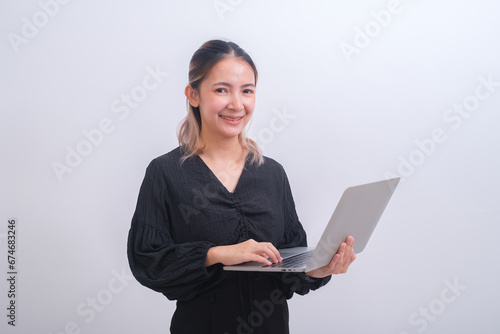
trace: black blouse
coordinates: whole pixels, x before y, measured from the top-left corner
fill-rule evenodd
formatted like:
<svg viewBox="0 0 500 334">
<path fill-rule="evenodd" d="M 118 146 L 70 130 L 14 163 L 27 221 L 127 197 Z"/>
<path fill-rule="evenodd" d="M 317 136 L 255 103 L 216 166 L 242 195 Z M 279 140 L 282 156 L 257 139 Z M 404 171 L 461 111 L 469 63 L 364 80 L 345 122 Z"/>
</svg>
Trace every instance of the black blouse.
<svg viewBox="0 0 500 334">
<path fill-rule="evenodd" d="M 266 157 L 263 164 L 258 166 L 247 161 L 234 192 L 229 192 L 198 155 L 180 163 L 182 151 L 178 147 L 172 151 L 153 160 L 148 167 L 140 191 L 128 238 L 128 258 L 132 272 L 140 283 L 163 294 L 171 300 L 187 300 L 214 287 L 228 276 L 220 263 L 206 268 L 205 263 L 208 249 L 215 246 L 235 244 L 251 239 L 261 242 L 270 242 L 277 248 L 307 246 L 306 234 L 297 216 L 288 180 L 283 167 L 275 161 Z M 268 273 L 276 278 L 288 299 L 296 292 L 303 295 L 326 284 L 331 278 L 316 279 L 300 274 Z M 281 275 L 295 275 L 285 279 Z"/>
</svg>

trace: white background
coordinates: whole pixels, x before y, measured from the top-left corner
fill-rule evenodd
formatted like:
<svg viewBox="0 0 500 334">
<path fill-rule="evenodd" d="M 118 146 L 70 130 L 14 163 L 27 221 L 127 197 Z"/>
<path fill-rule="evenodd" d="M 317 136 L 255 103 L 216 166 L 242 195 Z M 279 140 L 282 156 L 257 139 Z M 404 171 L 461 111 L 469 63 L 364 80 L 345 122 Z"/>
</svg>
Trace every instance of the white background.
<svg viewBox="0 0 500 334">
<path fill-rule="evenodd" d="M 277 1 L 203 0 L 180 1 L 70 1 L 65 4 L 47 0 L 4 1 L 0 3 L 1 182 L 0 269 L 7 276 L 7 219 L 14 217 L 18 219 L 17 268 L 18 272 L 16 328 L 7 324 L 7 279 L 0 280 L 1 333 L 167 333 L 175 303 L 131 280 L 126 253 L 127 232 L 145 169 L 150 160 L 177 147 L 175 131 L 186 111 L 184 93 L 190 56 L 206 39 L 221 38 L 235 41 L 252 56 L 259 70 L 256 111 L 248 133 L 263 145 L 264 153 L 283 164 L 289 176 L 299 216 L 313 245 L 317 241 L 344 188 L 401 173 L 403 179 L 366 248 L 345 276 L 334 277 L 329 285 L 304 297 L 296 296 L 290 301 L 292 333 L 496 333 L 500 331 L 498 269 L 500 133 L 497 129 L 500 122 L 500 2 L 491 0 L 475 1 Z M 147 92 L 128 115 L 114 112 L 123 94 Z M 111 127 L 89 147 L 83 132 L 98 128 L 103 121 Z M 162 72 L 156 88 L 148 92 L 140 87 L 150 70 Z M 79 148 L 88 154 L 70 168 L 66 161 L 69 151 Z M 72 170 L 58 176 L 53 166 L 58 163 Z M 466 103 L 464 117 L 452 111 Z M 439 133 L 438 142 L 431 143 L 433 133 Z"/>
</svg>

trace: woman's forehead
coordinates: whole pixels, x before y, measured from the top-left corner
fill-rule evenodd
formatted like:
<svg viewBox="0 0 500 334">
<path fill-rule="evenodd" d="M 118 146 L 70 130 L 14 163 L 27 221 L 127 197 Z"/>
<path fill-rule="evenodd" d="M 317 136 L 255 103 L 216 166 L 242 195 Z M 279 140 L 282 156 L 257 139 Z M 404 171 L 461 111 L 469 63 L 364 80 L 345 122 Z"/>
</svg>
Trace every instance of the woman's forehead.
<svg viewBox="0 0 500 334">
<path fill-rule="evenodd" d="M 244 80 L 244 84 L 253 83 L 255 84 L 255 74 L 252 68 L 246 61 L 241 58 L 229 56 L 218 62 L 210 71 L 205 80 L 211 82 L 216 82 L 221 81 L 231 83 L 231 82 L 238 83 Z"/>
</svg>

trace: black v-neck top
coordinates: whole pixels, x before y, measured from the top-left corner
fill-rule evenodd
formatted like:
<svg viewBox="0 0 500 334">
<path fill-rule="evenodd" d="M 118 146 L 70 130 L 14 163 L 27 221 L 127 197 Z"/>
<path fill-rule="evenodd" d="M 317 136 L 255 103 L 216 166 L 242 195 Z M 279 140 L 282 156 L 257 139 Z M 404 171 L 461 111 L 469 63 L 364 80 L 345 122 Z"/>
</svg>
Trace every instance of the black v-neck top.
<svg viewBox="0 0 500 334">
<path fill-rule="evenodd" d="M 283 167 L 272 159 L 265 157 L 263 165 L 252 164 L 248 159 L 233 193 L 229 192 L 198 155 L 181 162 L 182 151 L 177 148 L 172 151 L 153 160 L 148 167 L 140 191 L 128 238 L 128 258 L 132 272 L 140 283 L 163 294 L 171 300 L 188 300 L 205 291 L 209 290 L 231 275 L 223 270 L 221 263 L 206 268 L 205 263 L 208 249 L 215 246 L 236 244 L 251 239 L 261 242 L 270 242 L 277 248 L 307 246 L 306 234 L 297 216 L 288 180 Z M 280 273 L 269 273 L 280 284 L 288 299 L 295 293 L 304 294 L 327 283 L 331 277 L 320 279 L 309 278 L 303 274 L 294 274 L 293 279 L 283 279 Z"/>
</svg>

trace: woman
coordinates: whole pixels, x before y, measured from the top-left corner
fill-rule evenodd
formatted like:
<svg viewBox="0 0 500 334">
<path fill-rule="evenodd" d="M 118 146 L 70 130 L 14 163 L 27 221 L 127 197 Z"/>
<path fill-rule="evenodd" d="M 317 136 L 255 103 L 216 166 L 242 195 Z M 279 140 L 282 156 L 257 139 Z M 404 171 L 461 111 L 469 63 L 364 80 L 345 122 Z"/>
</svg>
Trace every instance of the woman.
<svg viewBox="0 0 500 334">
<path fill-rule="evenodd" d="M 257 76 L 257 69 L 248 54 L 234 43 L 217 40 L 205 42 L 194 54 L 190 62 L 189 83 L 185 89 L 188 105 L 188 115 L 180 126 L 178 135 L 180 146 L 172 151 L 153 160 L 148 167 L 140 192 L 128 239 L 128 257 L 133 274 L 141 284 L 162 293 L 171 300 L 177 300 L 177 308 L 171 322 L 171 333 L 274 333 L 289 333 L 287 300 L 296 292 L 303 295 L 326 284 L 333 274 L 344 273 L 355 258 L 352 236 L 343 243 L 329 265 L 306 274 L 230 272 L 223 271 L 222 266 L 254 261 L 266 264 L 281 262 L 278 248 L 306 246 L 306 235 L 297 216 L 288 180 L 282 166 L 273 160 L 262 156 L 256 143 L 245 136 L 245 128 L 254 111 Z"/>
</svg>

